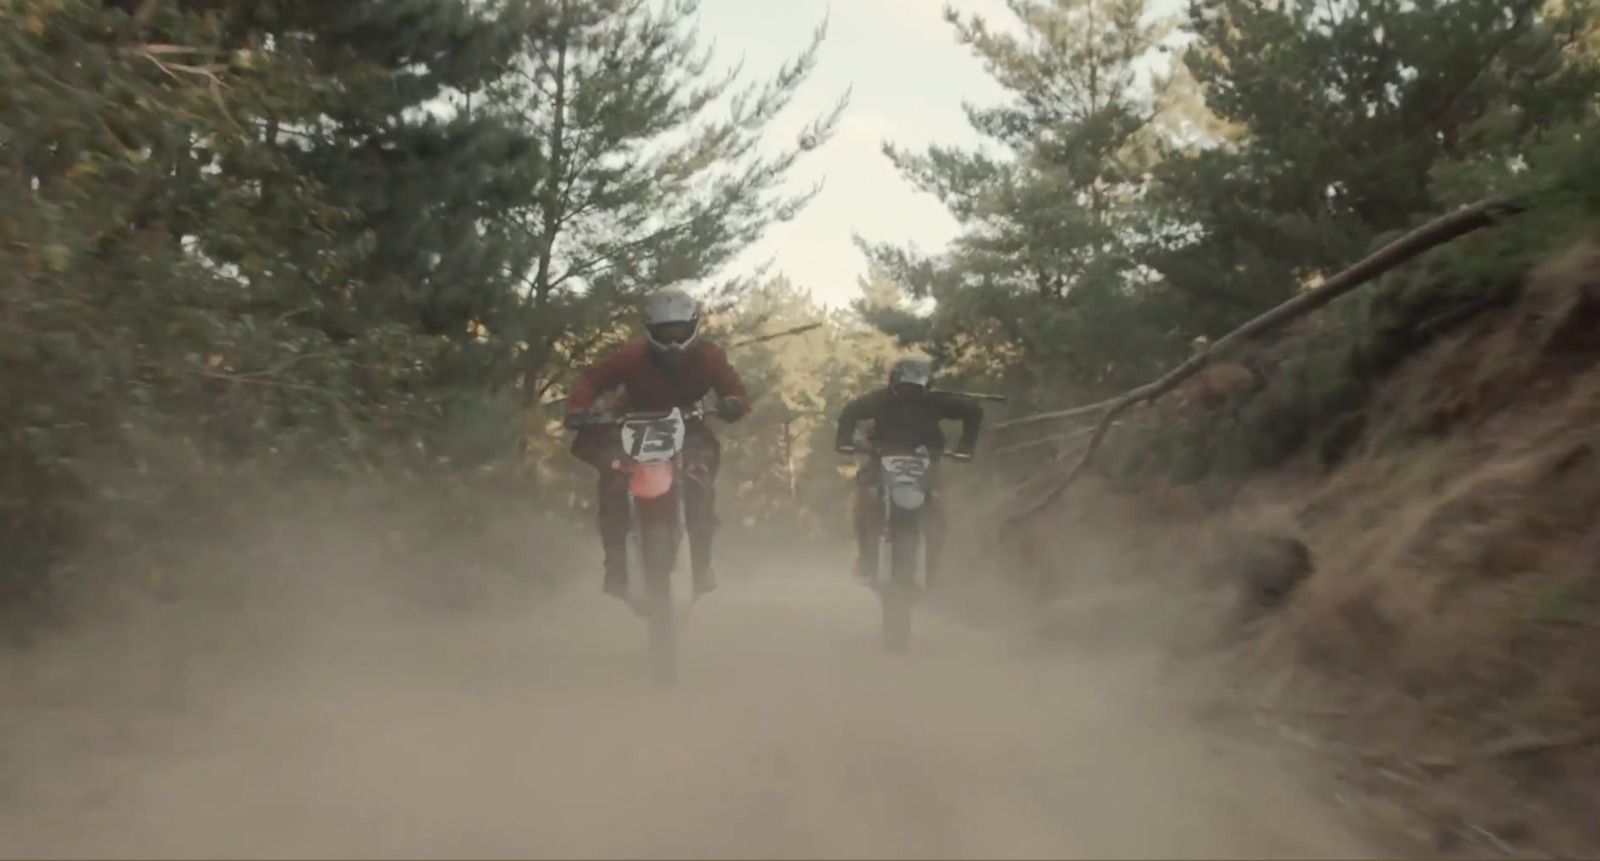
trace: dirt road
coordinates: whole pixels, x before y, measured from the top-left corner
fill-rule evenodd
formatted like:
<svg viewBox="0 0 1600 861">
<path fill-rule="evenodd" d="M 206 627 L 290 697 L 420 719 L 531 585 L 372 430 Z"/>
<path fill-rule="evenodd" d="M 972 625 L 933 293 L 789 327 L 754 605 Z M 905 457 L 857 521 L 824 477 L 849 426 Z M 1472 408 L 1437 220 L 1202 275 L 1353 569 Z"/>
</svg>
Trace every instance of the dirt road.
<svg viewBox="0 0 1600 861">
<path fill-rule="evenodd" d="M 189 661 L 179 703 L 147 711 L 103 709 L 91 716 L 70 701 L 21 703 L 9 708 L 0 771 L 0 853 L 7 857 L 776 857 L 1061 858 L 1372 857 L 1337 818 L 1336 807 L 1290 776 L 1279 752 L 1200 730 L 1137 673 L 1096 660 L 1025 656 L 997 636 L 923 614 L 914 655 L 894 658 L 878 649 L 875 605 L 860 587 L 835 577 L 725 585 L 692 619 L 681 689 L 662 693 L 645 683 L 640 624 L 603 598 L 584 596 L 497 621 L 360 621 L 280 632 L 287 645 L 268 662 Z"/>
</svg>

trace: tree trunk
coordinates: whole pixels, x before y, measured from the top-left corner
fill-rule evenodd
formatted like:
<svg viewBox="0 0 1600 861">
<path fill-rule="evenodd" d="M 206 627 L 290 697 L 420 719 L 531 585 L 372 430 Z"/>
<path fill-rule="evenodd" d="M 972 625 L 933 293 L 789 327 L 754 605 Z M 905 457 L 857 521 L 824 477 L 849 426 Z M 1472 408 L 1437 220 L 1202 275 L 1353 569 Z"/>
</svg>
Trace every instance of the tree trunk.
<svg viewBox="0 0 1600 861">
<path fill-rule="evenodd" d="M 527 406 L 538 400 L 549 385 L 540 386 L 539 378 L 549 366 L 557 334 L 547 318 L 552 282 L 553 253 L 562 220 L 561 177 L 565 175 L 565 112 L 567 101 L 566 77 L 570 31 L 567 19 L 566 3 L 562 3 L 556 38 L 556 56 L 553 74 L 552 119 L 547 144 L 548 172 L 540 205 L 540 223 L 541 237 L 533 282 L 533 319 L 523 375 L 524 401 Z"/>
</svg>

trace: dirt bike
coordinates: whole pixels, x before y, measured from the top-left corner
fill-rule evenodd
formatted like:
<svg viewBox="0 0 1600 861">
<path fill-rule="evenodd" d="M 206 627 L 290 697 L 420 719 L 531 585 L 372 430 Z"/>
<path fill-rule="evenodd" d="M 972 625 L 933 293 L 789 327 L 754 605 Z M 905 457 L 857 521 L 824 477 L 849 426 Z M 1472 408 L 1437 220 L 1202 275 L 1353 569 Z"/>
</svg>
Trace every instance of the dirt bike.
<svg viewBox="0 0 1600 861">
<path fill-rule="evenodd" d="M 882 610 L 882 633 L 886 650 L 902 654 L 909 650 L 912 610 L 927 588 L 926 541 L 923 518 L 930 493 L 927 477 L 933 463 L 928 448 L 920 446 L 908 453 L 886 453 L 870 445 L 864 452 L 879 463 L 879 480 L 875 492 L 884 509 L 878 548 L 877 565 L 869 584 L 878 594 Z M 957 462 L 970 461 L 970 455 L 954 452 L 943 452 L 947 459 Z M 853 446 L 841 449 L 841 453 L 854 454 L 861 450 Z"/>
<path fill-rule="evenodd" d="M 682 575 L 675 582 L 688 588 L 675 590 L 674 584 L 687 529 L 683 481 L 707 481 L 683 455 L 688 422 L 706 419 L 707 413 L 698 406 L 690 411 L 636 412 L 613 418 L 584 418 L 577 423 L 581 426 L 614 426 L 620 428 L 621 456 L 613 460 L 610 468 L 626 474 L 629 526 L 626 539 L 627 595 L 629 602 L 648 624 L 651 667 L 657 682 L 671 685 L 678 677 L 676 593 L 693 595 L 693 585 L 684 584 Z"/>
</svg>

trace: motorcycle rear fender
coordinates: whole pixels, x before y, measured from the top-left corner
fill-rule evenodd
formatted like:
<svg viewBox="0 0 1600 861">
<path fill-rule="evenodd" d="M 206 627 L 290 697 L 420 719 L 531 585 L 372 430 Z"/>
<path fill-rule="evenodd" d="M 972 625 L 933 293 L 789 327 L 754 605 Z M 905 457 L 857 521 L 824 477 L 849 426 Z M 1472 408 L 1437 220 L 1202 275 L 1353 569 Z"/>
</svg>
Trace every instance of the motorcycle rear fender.
<svg viewBox="0 0 1600 861">
<path fill-rule="evenodd" d="M 643 500 L 655 499 L 666 495 L 672 488 L 675 477 L 675 471 L 673 463 L 669 461 L 636 463 L 629 476 L 629 490 L 635 498 Z"/>
</svg>

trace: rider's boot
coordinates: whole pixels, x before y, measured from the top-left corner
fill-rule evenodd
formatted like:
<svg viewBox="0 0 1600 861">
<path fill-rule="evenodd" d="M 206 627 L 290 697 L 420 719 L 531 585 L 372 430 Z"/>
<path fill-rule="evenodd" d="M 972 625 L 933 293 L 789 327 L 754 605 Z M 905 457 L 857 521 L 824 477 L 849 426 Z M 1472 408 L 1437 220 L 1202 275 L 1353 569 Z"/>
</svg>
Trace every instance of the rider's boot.
<svg viewBox="0 0 1600 861">
<path fill-rule="evenodd" d="M 629 581 L 627 563 L 627 552 L 626 535 L 602 534 L 602 545 L 604 556 L 604 590 L 606 594 L 624 601 L 629 599 Z"/>
<path fill-rule="evenodd" d="M 621 551 L 614 551 L 608 548 L 604 564 L 604 592 L 608 595 L 623 600 L 628 600 L 628 581 L 625 557 Z"/>
<path fill-rule="evenodd" d="M 690 557 L 693 595 L 697 599 L 714 590 L 716 586 L 715 574 L 711 564 L 710 539 L 708 535 L 699 535 L 699 541 L 690 540 Z"/>
<path fill-rule="evenodd" d="M 878 563 L 878 543 L 877 534 L 868 523 L 857 522 L 856 529 L 857 554 L 854 567 L 856 577 L 864 582 L 871 583 L 875 576 Z"/>
<path fill-rule="evenodd" d="M 703 566 L 697 566 L 692 570 L 693 590 L 695 598 L 700 598 L 716 588 L 716 580 L 714 571 L 708 563 Z"/>
<path fill-rule="evenodd" d="M 608 595 L 624 602 L 638 615 L 643 616 L 646 608 L 630 596 L 628 589 L 628 575 L 625 558 L 625 553 L 621 548 L 613 552 L 608 552 L 605 565 L 604 592 Z"/>
<path fill-rule="evenodd" d="M 712 549 L 717 519 L 714 511 L 696 511 L 696 519 L 690 522 L 688 535 L 693 597 L 697 599 L 716 589 L 716 579 L 712 564 Z"/>
<path fill-rule="evenodd" d="M 628 599 L 627 544 L 627 502 L 625 490 L 617 476 L 602 472 L 598 494 L 598 524 L 603 554 L 604 578 L 603 590 L 606 594 L 624 601 Z"/>
</svg>

